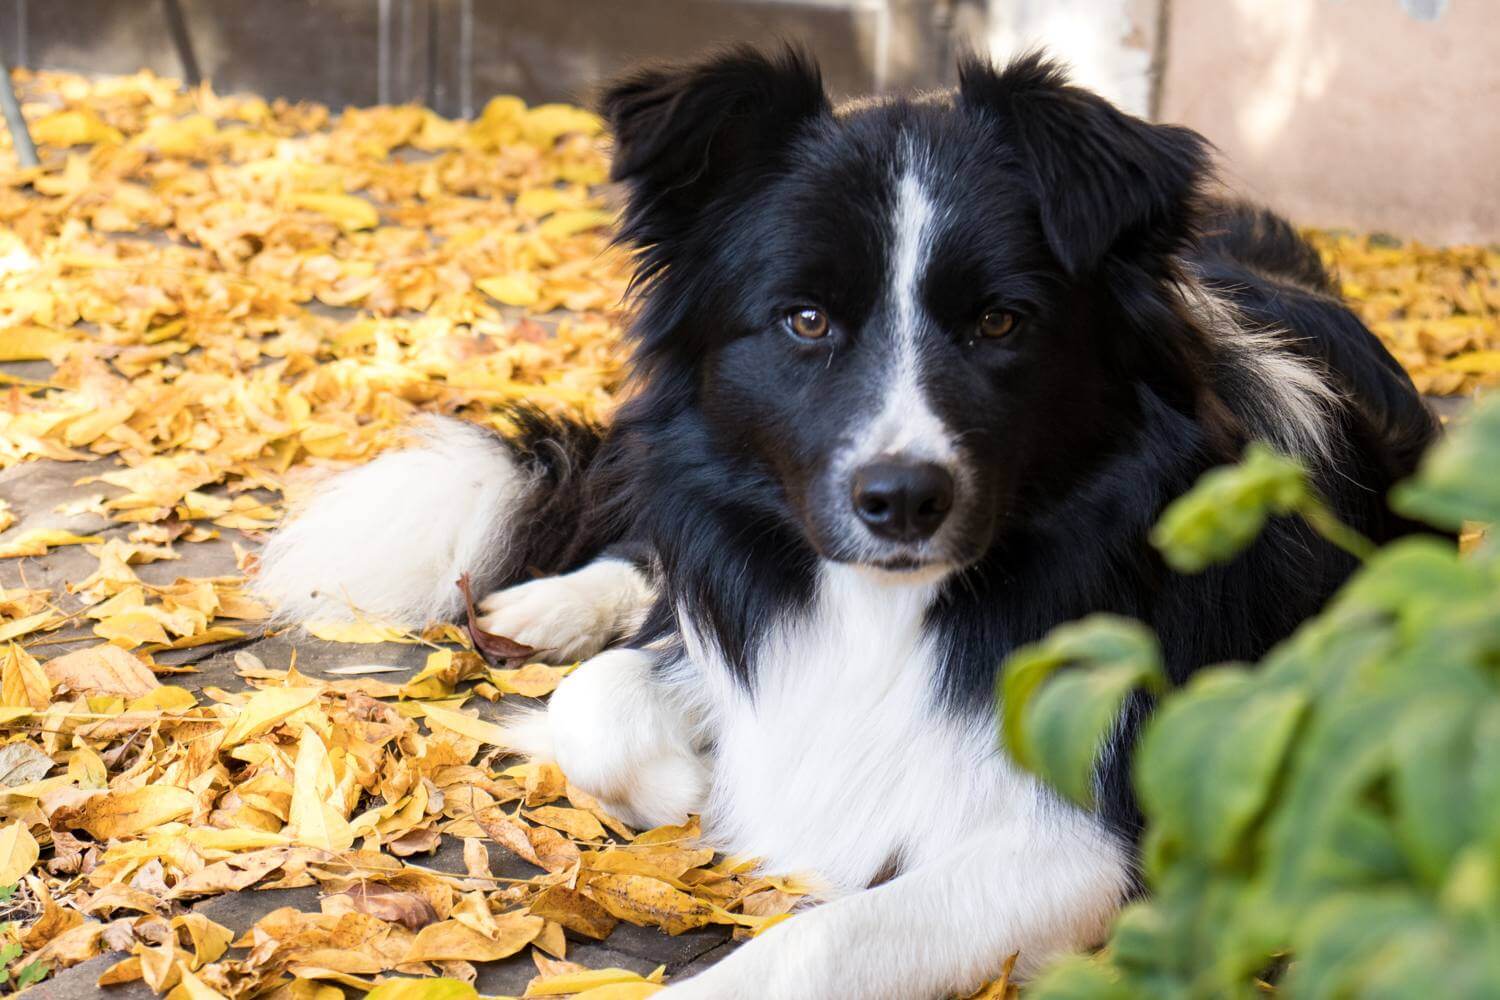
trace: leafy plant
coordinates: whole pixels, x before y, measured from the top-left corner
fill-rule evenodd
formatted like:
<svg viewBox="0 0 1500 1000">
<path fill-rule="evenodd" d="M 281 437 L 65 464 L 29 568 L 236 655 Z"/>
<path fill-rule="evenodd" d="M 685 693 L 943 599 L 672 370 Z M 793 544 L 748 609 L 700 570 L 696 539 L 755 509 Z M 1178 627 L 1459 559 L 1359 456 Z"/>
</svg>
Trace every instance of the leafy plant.
<svg viewBox="0 0 1500 1000">
<path fill-rule="evenodd" d="M 1151 897 L 1124 909 L 1102 954 L 1065 960 L 1032 986 L 1036 999 L 1262 996 L 1267 976 L 1292 997 L 1500 996 L 1500 548 L 1491 537 L 1466 556 L 1438 537 L 1410 537 L 1376 550 L 1323 611 L 1253 668 L 1231 664 L 1202 671 L 1179 690 L 1168 691 L 1154 639 L 1140 624 L 1099 616 L 1060 628 L 1041 643 L 1015 653 L 1004 671 L 1002 706 L 1004 735 L 1018 760 L 1086 804 L 1095 754 L 1124 697 L 1140 686 L 1161 694 L 1158 711 L 1144 732 L 1135 760 L 1134 781 L 1147 822 L 1141 858 Z M 1360 549 L 1362 540 L 1329 517 L 1294 464 L 1257 448 L 1241 465 L 1216 471 L 1166 511 L 1154 539 L 1170 563 L 1191 570 L 1231 557 L 1251 541 L 1269 514 L 1302 513 L 1320 531 Z M 1403 514 L 1448 528 L 1500 521 L 1500 401 L 1492 401 L 1428 455 L 1418 475 L 1395 492 L 1392 502 Z"/>
</svg>

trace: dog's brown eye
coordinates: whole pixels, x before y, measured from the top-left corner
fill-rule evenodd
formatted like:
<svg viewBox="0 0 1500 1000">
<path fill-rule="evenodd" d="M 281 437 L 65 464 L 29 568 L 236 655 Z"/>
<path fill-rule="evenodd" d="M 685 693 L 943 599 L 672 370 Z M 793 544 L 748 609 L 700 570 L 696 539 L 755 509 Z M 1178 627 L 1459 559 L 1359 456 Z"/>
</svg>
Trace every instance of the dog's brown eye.
<svg viewBox="0 0 1500 1000">
<path fill-rule="evenodd" d="M 1012 332 L 1018 322 L 1015 314 L 1001 310 L 992 310 L 987 312 L 981 317 L 978 328 L 980 336 L 990 339 L 997 339 L 1003 337 Z"/>
<path fill-rule="evenodd" d="M 830 327 L 828 317 L 820 310 L 812 308 L 803 308 L 791 312 L 787 318 L 788 327 L 798 337 L 809 340 L 821 339 L 828 334 Z"/>
</svg>

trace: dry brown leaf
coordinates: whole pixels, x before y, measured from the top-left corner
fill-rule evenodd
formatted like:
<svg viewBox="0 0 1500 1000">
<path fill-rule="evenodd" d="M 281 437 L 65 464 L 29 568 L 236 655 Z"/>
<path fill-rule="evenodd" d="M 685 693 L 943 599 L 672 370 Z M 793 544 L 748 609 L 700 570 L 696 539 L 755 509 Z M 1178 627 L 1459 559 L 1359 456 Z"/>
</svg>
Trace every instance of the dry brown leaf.
<svg viewBox="0 0 1500 1000">
<path fill-rule="evenodd" d="M 13 886 L 34 867 L 40 855 L 39 845 L 25 824 L 18 820 L 0 827 L 0 886 Z"/>
<path fill-rule="evenodd" d="M 160 685 L 154 674 L 141 660 L 120 648 L 106 644 L 83 649 L 50 660 L 43 665 L 47 679 L 56 687 L 91 694 L 115 694 L 134 699 L 151 694 Z"/>
<path fill-rule="evenodd" d="M 51 685 L 41 665 L 24 649 L 11 642 L 7 647 L 0 668 L 0 705 L 39 710 L 47 708 L 51 703 Z"/>
<path fill-rule="evenodd" d="M 543 921 L 540 917 L 513 913 L 494 918 L 498 932 L 491 938 L 456 920 L 449 920 L 427 926 L 418 933 L 405 957 L 404 962 L 461 960 L 475 962 L 494 961 L 516 953 L 532 941 L 542 931 Z"/>
<path fill-rule="evenodd" d="M 590 877 L 583 890 L 613 916 L 634 924 L 658 927 L 674 936 L 715 921 L 716 914 L 713 905 L 702 902 L 658 879 L 635 875 L 605 874 Z"/>
<path fill-rule="evenodd" d="M 542 806 L 524 813 L 528 819 L 552 828 L 578 840 L 602 840 L 607 836 L 604 828 L 594 816 L 584 810 L 553 806 Z"/>
<path fill-rule="evenodd" d="M 528 912 L 555 922 L 576 933 L 599 940 L 606 938 L 618 923 L 618 919 L 601 905 L 582 893 L 561 885 L 546 888 L 528 903 Z"/>
<path fill-rule="evenodd" d="M 354 886 L 344 892 L 325 897 L 323 901 L 325 912 L 337 912 L 337 907 L 346 905 L 352 910 L 398 924 L 415 931 L 439 920 L 437 912 L 426 897 L 418 893 L 400 890 L 378 883 L 365 883 Z"/>
<path fill-rule="evenodd" d="M 327 748 L 316 731 L 309 726 L 304 726 L 298 742 L 288 820 L 285 832 L 294 842 L 332 852 L 344 851 L 352 846 L 355 835 L 337 803 L 337 782 Z"/>
<path fill-rule="evenodd" d="M 48 773 L 54 765 L 52 758 L 24 739 L 0 746 L 0 787 L 14 787 L 38 781 Z"/>
</svg>

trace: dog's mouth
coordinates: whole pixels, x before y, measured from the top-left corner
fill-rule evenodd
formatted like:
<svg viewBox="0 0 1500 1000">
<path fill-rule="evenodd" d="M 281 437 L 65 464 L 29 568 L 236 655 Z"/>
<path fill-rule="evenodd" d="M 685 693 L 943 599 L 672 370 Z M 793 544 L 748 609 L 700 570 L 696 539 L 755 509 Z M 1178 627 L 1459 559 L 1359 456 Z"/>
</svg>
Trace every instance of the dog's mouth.
<svg viewBox="0 0 1500 1000">
<path fill-rule="evenodd" d="M 918 572 L 940 565 L 939 561 L 908 556 L 898 556 L 889 558 L 871 561 L 865 564 L 875 568 L 886 571 L 899 573 Z"/>
</svg>

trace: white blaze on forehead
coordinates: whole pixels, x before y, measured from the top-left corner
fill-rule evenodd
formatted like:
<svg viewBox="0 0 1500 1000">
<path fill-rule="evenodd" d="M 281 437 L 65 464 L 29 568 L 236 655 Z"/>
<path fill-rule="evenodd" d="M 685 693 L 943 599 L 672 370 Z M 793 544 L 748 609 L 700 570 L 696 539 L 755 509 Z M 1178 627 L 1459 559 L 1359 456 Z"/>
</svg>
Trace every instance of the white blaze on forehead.
<svg viewBox="0 0 1500 1000">
<path fill-rule="evenodd" d="M 941 462 L 953 459 L 955 451 L 948 428 L 931 407 L 921 384 L 921 354 L 919 341 L 923 323 L 920 287 L 930 261 L 938 214 L 923 179 L 919 157 L 913 145 L 908 145 L 896 183 L 890 230 L 892 238 L 886 320 L 889 325 L 891 355 L 887 381 L 880 387 L 880 407 L 872 423 L 859 433 L 853 452 L 856 463 L 867 461 L 879 455 L 895 454 Z"/>
</svg>

